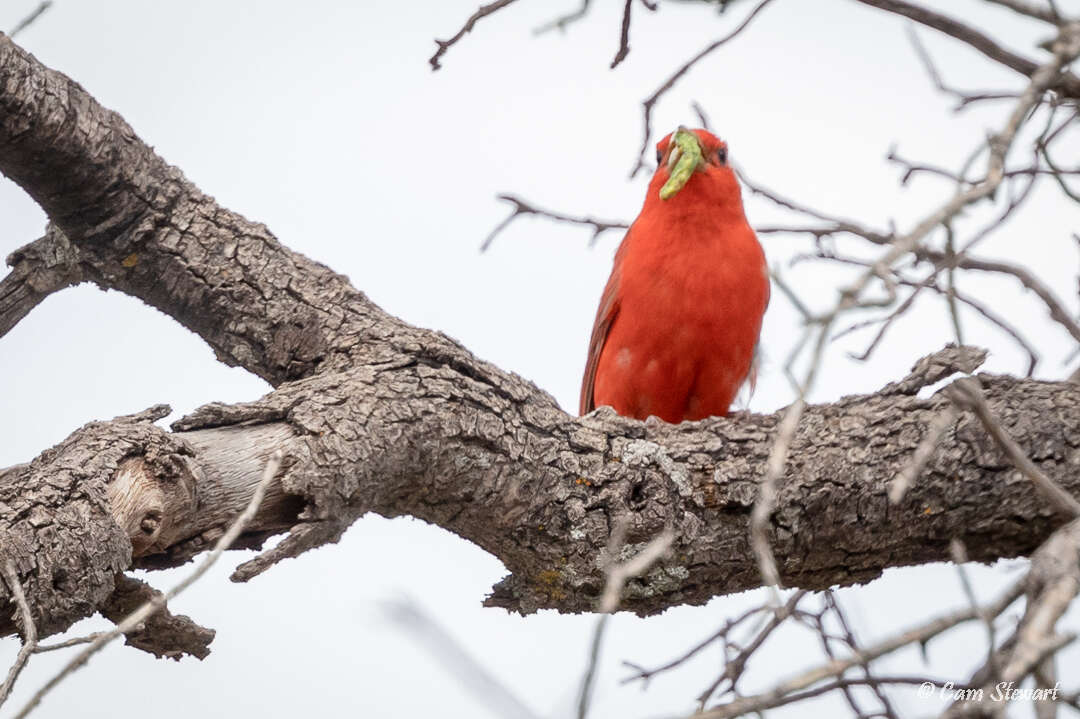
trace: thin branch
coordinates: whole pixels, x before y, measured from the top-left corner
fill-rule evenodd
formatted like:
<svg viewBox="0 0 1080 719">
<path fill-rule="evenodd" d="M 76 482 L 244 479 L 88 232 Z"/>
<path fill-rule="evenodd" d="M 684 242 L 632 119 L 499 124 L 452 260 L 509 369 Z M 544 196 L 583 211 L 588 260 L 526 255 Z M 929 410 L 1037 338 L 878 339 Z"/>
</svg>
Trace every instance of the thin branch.
<svg viewBox="0 0 1080 719">
<path fill-rule="evenodd" d="M 644 573 L 670 549 L 675 537 L 671 530 L 666 530 L 654 538 L 639 552 L 632 558 L 623 563 L 616 563 L 615 558 L 624 541 L 626 530 L 626 521 L 620 520 L 616 524 L 609 542 L 609 562 L 605 587 L 599 606 L 602 616 L 598 619 L 590 647 L 589 661 L 582 681 L 578 706 L 578 719 L 585 719 L 588 713 L 603 637 L 609 617 L 617 610 L 623 589 L 627 581 Z"/>
<path fill-rule="evenodd" d="M 912 644 L 926 644 L 929 640 L 962 623 L 979 618 L 979 614 L 969 607 L 943 616 L 865 648 L 844 659 L 833 660 L 782 682 L 766 692 L 741 698 L 712 709 L 699 716 L 718 719 L 763 711 L 776 706 L 789 703 L 786 698 L 828 679 L 840 676 L 850 669 L 864 664 Z M 1023 594 L 1025 582 L 1020 580 L 1013 585 L 984 611 L 991 616 L 997 616 Z M 883 682 L 885 678 L 876 678 L 876 681 Z"/>
<path fill-rule="evenodd" d="M 970 182 L 965 178 L 961 177 L 947 169 L 933 165 L 911 162 L 899 155 L 897 146 L 893 145 L 889 150 L 885 159 L 902 167 L 904 172 L 899 181 L 901 186 L 906 186 L 913 176 L 920 173 L 938 176 L 958 184 Z"/>
<path fill-rule="evenodd" d="M 974 92 L 964 92 L 946 85 L 931 57 L 912 26 L 907 26 L 907 33 L 919 59 L 923 65 L 936 89 L 940 92 L 957 98 L 957 105 L 953 108 L 954 112 L 958 112 L 975 102 L 990 100 L 1015 99 L 1018 95 L 1014 92 L 996 92 L 992 91 Z M 900 184 L 905 184 L 911 173 L 910 169 Z M 918 168 L 925 171 L 931 171 L 930 168 Z M 933 171 L 938 175 L 943 171 Z"/>
<path fill-rule="evenodd" d="M 711 125 L 705 110 L 696 100 L 691 102 L 691 108 L 698 119 L 701 128 L 712 131 Z"/>
<path fill-rule="evenodd" d="M 1061 18 L 1054 10 L 1043 8 L 1023 0 L 985 0 L 986 2 L 1008 8 L 1019 14 L 1053 24 L 1058 24 Z"/>
<path fill-rule="evenodd" d="M 957 296 L 955 274 L 955 265 L 949 264 L 946 270 L 946 300 L 954 332 L 955 341 L 957 345 L 964 345 L 961 321 L 957 304 Z M 946 232 L 946 244 L 945 251 L 947 260 L 951 261 L 955 256 L 954 232 L 950 223 L 945 226 Z"/>
<path fill-rule="evenodd" d="M 1027 456 L 996 418 L 983 395 L 980 383 L 974 378 L 962 378 L 952 383 L 946 390 L 947 395 L 960 406 L 973 410 L 986 429 L 1020 472 L 1027 477 L 1052 504 L 1058 510 L 1072 517 L 1080 517 L 1080 502 L 1040 470 Z"/>
<path fill-rule="evenodd" d="M 626 230 L 630 225 L 621 221 L 611 221 L 599 220 L 590 216 L 578 217 L 539 208 L 513 195 L 505 194 L 499 194 L 496 199 L 511 203 L 514 207 L 511 214 L 498 224 L 489 234 L 481 244 L 480 251 L 485 252 L 501 232 L 518 217 L 524 215 L 534 215 L 565 223 L 590 226 L 593 230 L 590 240 L 590 246 L 594 245 L 600 235 L 605 232 L 612 230 Z"/>
<path fill-rule="evenodd" d="M 1021 647 L 1021 642 L 1017 641 L 1017 648 L 1012 659 L 1002 672 L 1001 678 L 1006 684 L 1020 682 L 1034 671 L 1037 667 L 1076 639 L 1074 634 L 1043 636 Z M 1001 683 L 974 687 L 981 690 L 973 699 L 959 700 L 941 715 L 943 719 L 957 719 L 961 717 L 983 717 L 988 716 L 983 703 L 993 696 L 992 691 Z"/>
<path fill-rule="evenodd" d="M 898 275 L 895 280 L 897 284 L 914 288 L 913 292 L 888 315 L 854 323 L 832 336 L 831 342 L 851 333 L 878 324 L 882 325 L 862 354 L 848 354 L 853 360 L 866 361 L 882 340 L 885 333 L 896 320 L 910 309 L 914 300 L 923 289 L 930 289 L 945 297 L 949 291 L 939 286 L 936 281 L 942 267 L 940 263 L 941 253 L 917 250 L 917 254 L 925 258 L 931 256 L 939 258 L 932 273 L 917 281 Z M 1029 357 L 1025 375 L 1031 378 L 1040 358 L 1029 342 L 1010 324 L 981 303 L 953 289 L 952 294 L 956 301 L 971 308 L 1012 338 Z M 820 252 L 816 254 L 797 255 L 793 261 L 806 259 L 823 260 L 869 268 L 873 268 L 875 264 L 870 261 Z M 804 231 L 812 232 L 817 228 L 804 228 L 793 227 L 785 229 L 793 232 Z M 812 318 L 816 323 L 822 318 Z"/>
<path fill-rule="evenodd" d="M 1033 61 L 1010 51 L 1000 45 L 993 39 L 971 26 L 924 7 L 900 0 L 857 0 L 858 2 L 909 18 L 914 21 L 932 28 L 961 41 L 993 60 L 1033 79 L 1040 66 Z M 1072 98 L 1080 98 L 1080 78 L 1070 73 L 1066 73 L 1054 79 L 1053 86 L 1059 87 Z"/>
<path fill-rule="evenodd" d="M 740 615 L 732 619 L 727 620 L 721 628 L 708 637 L 692 647 L 683 654 L 668 662 L 653 669 L 646 669 L 639 665 L 624 661 L 624 665 L 632 669 L 634 673 L 620 681 L 624 684 L 632 681 L 641 680 L 647 683 L 649 679 L 657 675 L 670 670 L 684 663 L 718 640 L 726 640 L 727 636 L 737 627 L 749 619 L 770 609 L 776 609 L 767 603 L 746 610 Z"/>
<path fill-rule="evenodd" d="M 1005 208 L 997 217 L 982 228 L 971 237 L 956 254 L 958 256 L 963 255 L 994 232 L 1006 226 L 1008 220 L 1018 207 L 1024 203 L 1036 185 L 1039 178 L 1038 173 L 1032 173 L 1029 180 L 1022 191 L 1018 194 L 1010 196 L 1010 200 Z"/>
<path fill-rule="evenodd" d="M 894 241 L 895 235 L 890 232 L 881 232 L 847 219 L 831 216 L 800 204 L 793 200 L 754 182 L 740 170 L 738 176 L 741 183 L 753 194 L 762 196 L 781 207 L 831 224 L 830 227 L 816 228 L 794 227 L 759 227 L 754 230 L 760 234 L 767 234 L 783 232 L 808 233 L 820 237 L 836 233 L 846 233 L 862 237 L 875 244 L 886 245 Z"/>
<path fill-rule="evenodd" d="M 1039 356 L 1027 340 L 1003 318 L 999 316 L 981 303 L 955 290 L 953 294 L 956 300 L 974 310 L 1012 338 L 1028 356 L 1028 364 L 1025 375 L 1031 378 L 1039 360 Z M 936 271 L 920 281 L 913 281 L 900 277 L 896 280 L 899 284 L 915 288 L 909 300 L 922 289 L 929 289 L 941 295 L 946 295 L 947 291 L 935 283 L 939 266 Z M 835 256 L 819 258 L 827 260 L 854 264 L 867 267 L 868 262 Z M 891 321 L 905 308 L 901 305 L 884 320 Z M 853 358 L 862 360 L 868 358 L 868 353 Z M 857 325 L 852 325 L 847 331 L 860 328 Z M 868 351 L 874 347 L 879 338 L 875 338 L 875 343 L 869 347 Z M 883 327 L 879 334 L 884 331 Z"/>
<path fill-rule="evenodd" d="M 1042 96 L 1059 75 L 1063 67 L 1080 55 L 1080 28 L 1070 26 L 1064 29 L 1052 45 L 1054 54 L 1051 60 L 1037 69 L 1010 115 L 1005 127 L 986 142 L 990 150 L 987 174 L 980 182 L 965 190 L 959 191 L 907 233 L 889 243 L 889 250 L 875 261 L 868 263 L 867 270 L 853 283 L 843 290 L 836 306 L 823 323 L 823 330 L 827 331 L 837 315 L 846 310 L 867 305 L 857 299 L 874 278 L 887 280 L 887 268 L 909 253 L 932 254 L 920 246 L 925 237 L 939 226 L 946 226 L 967 207 L 993 194 L 1004 179 L 1005 159 L 1019 131 L 1032 111 L 1042 102 Z M 1070 318 L 1064 318 L 1075 326 Z"/>
<path fill-rule="evenodd" d="M 479 661 L 468 652 L 454 637 L 419 605 L 410 599 L 405 598 L 385 603 L 384 608 L 388 616 L 402 627 L 413 633 L 466 689 L 491 709 L 493 716 L 510 717 L 517 719 L 537 719 L 537 715 L 533 712 Z"/>
<path fill-rule="evenodd" d="M 728 691 L 734 691 L 736 684 L 741 677 L 749 660 L 757 650 L 761 647 L 771 634 L 793 614 L 799 602 L 809 593 L 804 590 L 793 593 L 785 604 L 774 607 L 772 614 L 767 623 L 757 632 L 752 640 L 742 648 L 734 658 L 727 662 L 723 673 L 714 680 L 707 689 L 700 694 L 697 699 L 702 708 L 719 688 L 724 681 L 729 681 Z"/>
<path fill-rule="evenodd" d="M 547 32 L 553 29 L 557 29 L 561 32 L 565 32 L 566 27 L 570 24 L 580 19 L 586 15 L 591 4 L 591 0 L 582 0 L 580 7 L 576 11 L 560 16 L 549 22 L 534 29 L 533 34 L 538 35 Z"/>
<path fill-rule="evenodd" d="M 630 173 L 631 178 L 637 175 L 639 171 L 645 168 L 645 160 L 648 148 L 652 135 L 652 110 L 657 101 L 677 83 L 691 68 L 708 55 L 739 35 L 772 0 L 762 0 L 733 31 L 708 45 L 680 67 L 649 97 L 643 101 L 643 118 L 644 124 L 642 145 L 636 162 Z"/>
<path fill-rule="evenodd" d="M 1063 306 L 1051 289 L 1026 268 L 1002 261 L 982 259 L 962 254 L 957 255 L 954 260 L 949 260 L 944 253 L 930 250 L 919 250 L 919 255 L 947 267 L 953 265 L 959 268 L 1011 275 L 1039 297 L 1047 307 L 1051 317 L 1067 331 L 1076 341 L 1080 344 L 1080 325 Z"/>
<path fill-rule="evenodd" d="M 954 405 L 949 405 L 936 415 L 928 427 L 926 433 L 913 454 L 910 461 L 892 483 L 889 492 L 889 499 L 892 504 L 898 504 L 903 498 L 906 492 L 922 472 L 932 456 L 945 433 L 955 421 L 959 413 Z"/>
<path fill-rule="evenodd" d="M 1028 363 L 1025 375 L 1031 378 L 1039 361 L 1039 356 L 1029 342 L 1011 325 L 1004 319 L 979 302 L 958 292 L 954 292 L 957 301 L 971 308 L 1012 338 L 1028 356 Z M 942 289 L 931 283 L 930 288 L 939 293 L 943 293 Z"/>
<path fill-rule="evenodd" d="M 838 599 L 832 590 L 827 590 L 824 595 L 826 606 L 830 609 L 836 618 L 844 634 L 843 641 L 852 652 L 859 652 L 859 645 Z M 875 677 L 873 674 L 869 663 L 862 663 L 861 668 L 873 692 L 883 708 L 882 715 L 888 719 L 898 719 L 895 711 L 888 697 L 880 686 L 874 682 Z M 834 659 L 830 651 L 828 638 L 823 635 L 822 638 L 826 653 Z M 845 693 L 849 692 L 845 688 Z"/>
<path fill-rule="evenodd" d="M 978 613 L 986 629 L 988 646 L 987 651 L 986 669 L 990 672 L 991 684 L 995 683 L 1000 671 L 996 658 L 996 634 L 993 617 L 984 612 L 976 597 L 973 586 L 964 565 L 968 562 L 967 550 L 963 542 L 954 537 L 950 542 L 950 552 L 964 592 L 972 609 Z"/>
<path fill-rule="evenodd" d="M 132 631 L 165 606 L 171 600 L 204 575 L 209 569 L 240 535 L 257 512 L 269 486 L 275 478 L 284 457 L 280 449 L 274 452 L 268 460 L 262 476 L 247 506 L 218 541 L 213 549 L 191 573 L 168 591 L 146 602 L 118 624 L 111 630 L 102 633 L 69 662 L 31 697 L 13 719 L 22 719 L 38 706 L 46 694 L 72 673 L 84 665 L 95 654 L 115 638 Z"/>
<path fill-rule="evenodd" d="M 786 410 L 779 424 L 776 438 L 767 461 L 765 475 L 760 482 L 758 494 L 750 517 L 750 541 L 765 585 L 772 587 L 773 591 L 782 586 L 779 571 L 768 539 L 767 525 L 776 504 L 777 494 L 776 485 L 783 474 L 787 457 L 806 403 L 806 397 L 814 381 L 822 359 L 831 319 L 823 323 L 817 339 L 809 368 L 800 386 L 797 399 Z"/>
<path fill-rule="evenodd" d="M 1039 151 L 1045 161 L 1051 170 L 1050 174 L 1059 186 L 1065 195 L 1075 202 L 1080 203 L 1080 193 L 1072 189 L 1067 183 L 1064 176 L 1071 172 L 1056 166 L 1049 153 L 1045 145 L 1039 145 Z"/>
<path fill-rule="evenodd" d="M 471 32 L 478 21 L 486 16 L 494 13 L 515 2 L 517 0 L 496 0 L 489 4 L 480 6 L 476 12 L 471 16 L 467 20 L 454 36 L 447 40 L 434 39 L 439 50 L 428 60 L 434 72 L 441 69 L 440 58 L 467 33 Z"/>
<path fill-rule="evenodd" d="M 605 590 L 602 596 L 599 611 L 605 614 L 612 614 L 617 610 L 622 592 L 627 581 L 643 574 L 669 550 L 675 538 L 674 532 L 666 530 L 651 541 L 631 559 L 621 564 L 616 564 L 609 569 Z"/>
<path fill-rule="evenodd" d="M 914 288 L 907 298 L 885 317 L 867 321 L 867 323 L 882 323 L 874 337 L 862 353 L 857 355 L 849 352 L 848 357 L 861 362 L 867 361 L 883 339 L 888 330 L 898 318 L 906 313 L 913 305 L 915 300 L 926 284 Z M 835 335 L 832 339 L 836 340 L 850 331 L 863 328 L 859 325 L 869 326 L 865 323 L 858 323 Z"/>
<path fill-rule="evenodd" d="M 27 599 L 13 562 L 8 559 L 0 569 L 5 582 L 18 608 L 22 624 L 23 634 L 23 643 L 18 653 L 15 661 L 12 665 L 4 682 L 0 687 L 0 707 L 5 703 L 15 683 L 37 645 L 37 631 Z"/>
<path fill-rule="evenodd" d="M 83 279 L 83 272 L 78 263 L 79 253 L 56 226 L 50 222 L 44 236 L 12 252 L 6 259 L 12 270 L 0 280 L 0 337 L 4 336 L 33 309 L 52 293 L 77 283 Z"/>
<path fill-rule="evenodd" d="M 620 33 L 620 43 L 616 54 L 609 68 L 614 69 L 625 59 L 629 52 L 629 35 L 631 20 L 631 11 L 634 0 L 625 0 Z"/>
<path fill-rule="evenodd" d="M 51 0 L 43 0 L 32 12 L 17 24 L 7 35 L 13 39 L 19 34 L 39 19 L 41 15 L 49 9 L 53 4 Z"/>
<path fill-rule="evenodd" d="M 1080 32 L 1075 30 L 1058 38 L 1052 60 L 1034 70 L 1031 81 L 1014 108 L 1004 128 L 989 139 L 990 155 L 986 177 L 973 187 L 956 194 L 936 211 L 926 217 L 908 233 L 893 242 L 890 249 L 874 266 L 888 266 L 904 255 L 915 250 L 926 235 L 939 226 L 952 220 L 966 207 L 993 194 L 1004 178 L 1005 158 L 1030 111 L 1040 103 L 1043 94 L 1059 76 L 1061 69 L 1080 54 Z M 868 270 L 845 294 L 852 296 L 858 295 L 876 274 Z M 908 5 L 897 0 L 881 0 L 880 4 Z M 858 0 L 865 3 L 879 5 L 878 1 Z"/>
<path fill-rule="evenodd" d="M 92 642 L 102 636 L 107 632 L 95 632 L 90 634 L 51 644 L 38 644 L 33 653 L 42 653 L 54 651 Z"/>
<path fill-rule="evenodd" d="M 752 709 L 745 709 L 744 699 L 738 699 L 705 712 L 693 715 L 693 719 L 728 719 L 804 701 L 834 691 L 850 687 L 863 686 L 879 686 L 885 684 L 921 685 L 932 684 L 936 686 L 946 683 L 940 680 L 921 676 L 875 676 L 871 678 L 840 678 L 803 691 L 775 696 L 766 702 L 760 702 Z M 974 688 L 967 685 L 952 683 L 956 689 Z"/>
</svg>

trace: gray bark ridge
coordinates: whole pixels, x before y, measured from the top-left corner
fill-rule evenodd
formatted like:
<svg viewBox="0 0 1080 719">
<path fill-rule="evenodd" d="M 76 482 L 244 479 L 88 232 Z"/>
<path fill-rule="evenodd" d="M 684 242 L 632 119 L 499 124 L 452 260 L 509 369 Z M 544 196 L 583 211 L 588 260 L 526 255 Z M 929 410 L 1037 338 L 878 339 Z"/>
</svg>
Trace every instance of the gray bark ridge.
<svg viewBox="0 0 1080 719">
<path fill-rule="evenodd" d="M 592 611 L 602 590 L 612 525 L 626 521 L 626 556 L 667 528 L 677 536 L 669 555 L 627 586 L 622 607 L 645 615 L 760 585 L 748 537 L 749 519 L 780 415 L 745 414 L 678 425 L 624 419 L 603 408 L 581 418 L 571 417 L 535 385 L 478 359 L 446 335 L 410 326 L 380 310 L 341 276 L 282 246 L 266 228 L 218 206 L 145 145 L 118 115 L 101 107 L 82 88 L 0 36 L 0 168 L 40 203 L 53 223 L 45 238 L 13 256 L 15 270 L 0 282 L 0 332 L 30 310 L 35 298 L 84 279 L 141 298 L 200 335 L 222 359 L 268 379 L 275 390 L 253 403 L 206 405 L 165 431 L 152 424 L 163 410 L 86 426 L 30 463 L 0 472 L 0 551 L 14 557 L 43 634 L 60 631 L 81 617 L 123 604 L 116 574 L 132 567 L 176 566 L 209 546 L 246 504 L 270 453 L 281 447 L 286 457 L 273 490 L 244 537 L 243 546 L 258 546 L 270 534 L 289 531 L 283 542 L 237 569 L 233 579 L 247 580 L 288 557 L 335 540 L 365 512 L 419 517 L 456 533 L 498 557 L 510 571 L 486 603 L 525 613 L 548 607 L 568 612 Z M 890 506 L 886 491 L 948 399 L 917 396 L 923 386 L 977 366 L 982 354 L 970 348 L 948 348 L 918 364 L 912 376 L 875 393 L 808 408 L 796 434 L 771 520 L 770 536 L 785 584 L 813 588 L 867 581 L 888 567 L 949 559 L 948 540 L 961 538 L 973 559 L 986 561 L 1029 553 L 1063 522 L 1008 462 L 972 416 L 960 416 L 947 430 L 938 451 L 900 505 Z M 985 394 L 997 416 L 1043 471 L 1072 493 L 1080 492 L 1080 390 L 1077 385 L 981 375 Z M 173 622 L 154 648 L 164 654 L 210 640 Z M 12 620 L 0 632 L 17 631 Z"/>
</svg>

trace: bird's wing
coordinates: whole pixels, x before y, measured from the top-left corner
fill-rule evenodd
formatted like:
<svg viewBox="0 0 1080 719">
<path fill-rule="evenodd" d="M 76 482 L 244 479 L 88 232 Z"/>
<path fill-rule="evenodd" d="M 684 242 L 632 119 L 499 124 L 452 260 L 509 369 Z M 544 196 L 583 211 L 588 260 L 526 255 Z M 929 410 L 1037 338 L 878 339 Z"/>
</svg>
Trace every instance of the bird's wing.
<svg viewBox="0 0 1080 719">
<path fill-rule="evenodd" d="M 623 253 L 629 241 L 629 232 L 617 251 L 614 260 L 612 273 L 603 292 L 593 327 L 580 397 L 579 412 L 583 415 L 595 409 L 594 398 L 594 387 L 600 356 L 611 328 L 619 312 L 620 307 L 619 288 Z"/>
</svg>

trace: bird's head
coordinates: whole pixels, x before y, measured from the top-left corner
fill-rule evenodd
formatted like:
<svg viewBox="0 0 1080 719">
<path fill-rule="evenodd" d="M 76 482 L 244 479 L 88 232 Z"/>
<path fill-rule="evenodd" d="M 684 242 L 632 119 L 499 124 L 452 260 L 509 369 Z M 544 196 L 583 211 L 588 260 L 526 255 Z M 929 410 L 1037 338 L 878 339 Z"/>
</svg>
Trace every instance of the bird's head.
<svg viewBox="0 0 1080 719">
<path fill-rule="evenodd" d="M 655 192 L 661 200 L 670 200 L 686 188 L 693 188 L 691 194 L 702 192 L 709 194 L 738 192 L 738 186 L 733 172 L 728 163 L 727 144 L 705 129 L 690 129 L 680 126 L 677 130 L 663 138 L 657 145 L 657 170 L 650 185 L 650 196 Z"/>
</svg>

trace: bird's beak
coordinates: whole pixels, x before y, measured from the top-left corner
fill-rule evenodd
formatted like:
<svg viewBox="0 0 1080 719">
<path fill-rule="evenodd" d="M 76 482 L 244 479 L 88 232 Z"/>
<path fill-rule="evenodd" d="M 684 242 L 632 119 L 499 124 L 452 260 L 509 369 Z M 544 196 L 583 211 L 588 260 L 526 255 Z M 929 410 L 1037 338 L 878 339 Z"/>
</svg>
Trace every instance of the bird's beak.
<svg viewBox="0 0 1080 719">
<path fill-rule="evenodd" d="M 660 199 L 667 200 L 677 194 L 685 185 L 695 170 L 704 164 L 703 150 L 696 134 L 684 127 L 680 126 L 673 135 L 671 142 L 673 146 L 669 153 L 667 165 L 670 171 L 670 177 L 660 190 Z"/>
</svg>

